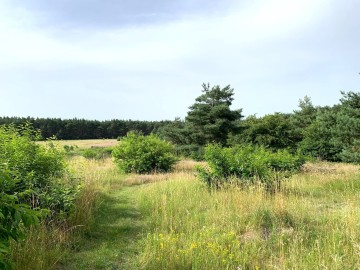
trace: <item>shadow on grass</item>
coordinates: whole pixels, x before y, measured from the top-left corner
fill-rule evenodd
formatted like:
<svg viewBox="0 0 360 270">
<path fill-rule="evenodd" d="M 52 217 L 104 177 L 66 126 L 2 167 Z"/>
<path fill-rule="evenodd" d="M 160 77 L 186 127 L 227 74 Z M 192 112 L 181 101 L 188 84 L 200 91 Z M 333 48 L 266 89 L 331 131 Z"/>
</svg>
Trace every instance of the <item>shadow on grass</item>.
<svg viewBox="0 0 360 270">
<path fill-rule="evenodd" d="M 138 250 L 136 245 L 143 227 L 140 213 L 137 210 L 131 200 L 130 193 L 125 190 L 115 190 L 108 194 L 101 195 L 101 204 L 96 214 L 95 220 L 94 224 L 89 232 L 83 235 L 81 239 L 74 249 L 73 253 L 69 255 L 59 269 L 109 269 L 113 270 L 118 269 L 134 269 L 132 265 Z"/>
</svg>

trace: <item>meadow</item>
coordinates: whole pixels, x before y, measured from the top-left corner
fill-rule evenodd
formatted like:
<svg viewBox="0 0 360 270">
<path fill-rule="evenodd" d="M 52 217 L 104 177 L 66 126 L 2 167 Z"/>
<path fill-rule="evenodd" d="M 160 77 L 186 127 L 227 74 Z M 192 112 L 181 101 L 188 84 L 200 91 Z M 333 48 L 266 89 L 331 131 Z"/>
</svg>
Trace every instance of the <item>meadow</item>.
<svg viewBox="0 0 360 270">
<path fill-rule="evenodd" d="M 90 139 L 86 140 L 57 140 L 57 144 L 61 147 L 68 146 L 72 146 L 75 148 L 80 149 L 84 149 L 100 147 L 111 147 L 117 144 L 119 142 L 115 139 Z M 44 145 L 47 141 L 41 141 L 37 143 Z"/>
<path fill-rule="evenodd" d="M 17 269 L 220 269 L 360 269 L 360 167 L 342 163 L 314 162 L 305 164 L 301 172 L 286 180 L 279 191 L 271 195 L 260 186 L 233 187 L 211 190 L 196 177 L 194 169 L 198 162 L 187 160 L 180 161 L 171 173 L 141 175 L 120 173 L 111 158 L 87 159 L 81 156 L 73 156 L 68 159 L 69 169 L 76 178 L 80 179 L 83 187 L 70 222 L 66 227 L 56 227 L 52 230 L 41 226 L 34 229 L 24 241 L 13 245 L 12 255 Z"/>
</svg>

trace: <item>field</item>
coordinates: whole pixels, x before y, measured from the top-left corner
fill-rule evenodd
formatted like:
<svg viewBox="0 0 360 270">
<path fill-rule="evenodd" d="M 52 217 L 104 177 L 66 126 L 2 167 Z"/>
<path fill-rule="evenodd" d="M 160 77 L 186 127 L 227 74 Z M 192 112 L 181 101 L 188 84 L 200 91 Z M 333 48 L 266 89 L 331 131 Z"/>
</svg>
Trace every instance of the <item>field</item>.
<svg viewBox="0 0 360 270">
<path fill-rule="evenodd" d="M 69 146 L 78 147 L 78 149 L 85 149 L 97 147 L 111 147 L 117 144 L 119 142 L 115 139 L 91 139 L 89 140 L 58 140 L 57 143 L 61 146 L 65 146 L 65 145 Z M 45 142 L 38 142 L 41 144 L 45 144 Z"/>
<path fill-rule="evenodd" d="M 188 160 L 179 161 L 173 173 L 145 175 L 125 175 L 120 173 L 110 158 L 95 160 L 77 156 L 70 159 L 69 166 L 76 177 L 82 180 L 84 188 L 81 196 L 77 203 L 76 220 L 80 221 L 62 234 L 58 233 L 53 242 L 58 244 L 41 243 L 39 233 L 18 247 L 18 253 L 14 254 L 18 269 L 221 269 L 360 269 L 360 167 L 346 164 L 320 162 L 306 164 L 301 172 L 285 182 L 280 191 L 270 194 L 256 186 L 241 188 L 230 187 L 215 191 L 211 191 L 195 177 L 193 168 L 200 163 Z M 60 143 L 82 147 L 96 146 L 114 142 L 106 141 L 67 142 Z M 24 258 L 21 251 L 32 246 L 38 250 L 31 257 Z M 69 231 L 76 235 L 69 237 Z"/>
</svg>

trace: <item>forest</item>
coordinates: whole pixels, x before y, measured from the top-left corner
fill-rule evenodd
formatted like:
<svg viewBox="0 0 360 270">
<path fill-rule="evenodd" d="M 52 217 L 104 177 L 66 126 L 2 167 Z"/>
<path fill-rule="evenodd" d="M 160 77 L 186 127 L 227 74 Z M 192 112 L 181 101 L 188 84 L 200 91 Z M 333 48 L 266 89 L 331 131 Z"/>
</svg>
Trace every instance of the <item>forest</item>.
<svg viewBox="0 0 360 270">
<path fill-rule="evenodd" d="M 141 131 L 142 133 L 147 135 L 155 131 L 161 127 L 169 123 L 171 121 L 147 121 L 125 120 L 113 120 L 103 121 L 79 119 L 75 118 L 71 119 L 51 118 L 15 117 L 0 117 L 0 125 L 9 124 L 13 124 L 20 125 L 26 123 L 26 122 L 31 123 L 34 128 L 40 130 L 43 139 L 49 138 L 53 136 L 60 140 L 98 139 L 112 139 L 124 136 L 130 131 L 135 130 Z"/>
</svg>

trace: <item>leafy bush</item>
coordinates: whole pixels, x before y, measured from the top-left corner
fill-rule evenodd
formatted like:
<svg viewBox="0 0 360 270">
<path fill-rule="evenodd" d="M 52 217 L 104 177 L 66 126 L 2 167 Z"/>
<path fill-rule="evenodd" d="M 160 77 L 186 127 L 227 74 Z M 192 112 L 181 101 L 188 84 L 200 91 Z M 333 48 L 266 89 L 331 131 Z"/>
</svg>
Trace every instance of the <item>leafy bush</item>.
<svg viewBox="0 0 360 270">
<path fill-rule="evenodd" d="M 66 153 L 74 152 L 77 148 L 78 150 L 78 146 L 76 145 L 64 145 L 63 147 Z"/>
<path fill-rule="evenodd" d="M 65 172 L 65 163 L 63 157 L 63 153 L 57 149 L 53 142 L 50 141 L 46 146 L 42 146 L 35 143 L 34 139 L 38 137 L 39 133 L 27 126 L 20 128 L 16 128 L 13 126 L 4 126 L 0 128 L 0 162 L 7 165 L 7 168 L 11 174 L 16 174 L 19 180 L 11 192 L 20 192 L 29 189 L 34 191 L 44 189 L 51 184 L 51 179 L 63 176 Z M 38 206 L 34 200 L 33 206 Z"/>
<path fill-rule="evenodd" d="M 280 150 L 276 152 L 271 152 L 263 147 L 251 146 L 239 146 L 231 148 L 223 148 L 217 144 L 210 144 L 205 149 L 205 159 L 208 164 L 208 168 L 201 167 L 197 169 L 201 180 L 205 182 L 210 187 L 219 187 L 223 184 L 233 180 L 252 183 L 257 182 L 261 182 L 268 188 L 273 188 L 282 177 L 287 177 L 299 170 L 305 161 L 302 157 L 290 154 L 287 150 Z"/>
<path fill-rule="evenodd" d="M 360 93 L 348 92 L 349 93 L 341 92 L 343 96 L 340 100 L 341 104 L 335 105 L 332 107 L 325 107 L 317 112 L 315 120 L 304 130 L 304 140 L 299 144 L 299 148 L 304 154 L 330 161 L 339 162 L 337 161 L 356 163 L 360 164 L 360 97 Z"/>
<path fill-rule="evenodd" d="M 204 160 L 204 147 L 202 146 L 191 144 L 189 145 L 177 145 L 175 148 L 175 149 L 177 156 L 185 157 L 186 158 L 190 158 L 197 161 L 201 161 Z"/>
<path fill-rule="evenodd" d="M 23 194 L 8 194 L 8 191 L 11 190 L 16 183 L 16 179 L 11 179 L 10 172 L 5 168 L 5 164 L 0 164 L 0 235 L 0 269 L 11 269 L 11 263 L 8 261 L 6 256 L 9 251 L 9 245 L 11 239 L 17 240 L 23 237 L 24 233 L 23 227 L 28 228 L 30 225 L 38 223 L 39 212 L 31 209 L 28 205 L 22 204 L 19 203 L 19 198 Z"/>
<path fill-rule="evenodd" d="M 114 148 L 113 155 L 115 161 L 121 170 L 127 173 L 133 172 L 142 174 L 156 171 L 157 172 L 165 172 L 170 170 L 176 161 L 174 154 L 174 149 L 171 144 L 159 138 L 155 135 L 144 136 L 133 132 L 129 132 L 126 137 L 122 138 L 117 147 Z"/>
<path fill-rule="evenodd" d="M 112 151 L 112 147 L 91 147 L 93 148 L 85 149 L 79 152 L 81 156 L 82 156 L 88 159 L 98 159 L 96 160 L 103 159 L 109 157 L 111 157 Z"/>
<path fill-rule="evenodd" d="M 39 137 L 39 132 L 35 131 L 28 125 L 18 128 L 12 125 L 8 126 L 0 126 L 0 269 L 4 269 L 11 268 L 11 264 L 5 260 L 9 245 L 10 239 L 17 240 L 23 236 L 24 229 L 32 224 L 37 223 L 39 217 L 46 215 L 48 219 L 52 219 L 62 217 L 65 213 L 69 214 L 72 203 L 78 189 L 78 185 L 74 185 L 71 180 L 67 183 L 56 180 L 64 176 L 66 171 L 63 152 L 59 151 L 51 140 L 46 146 L 36 144 L 34 140 Z"/>
</svg>

